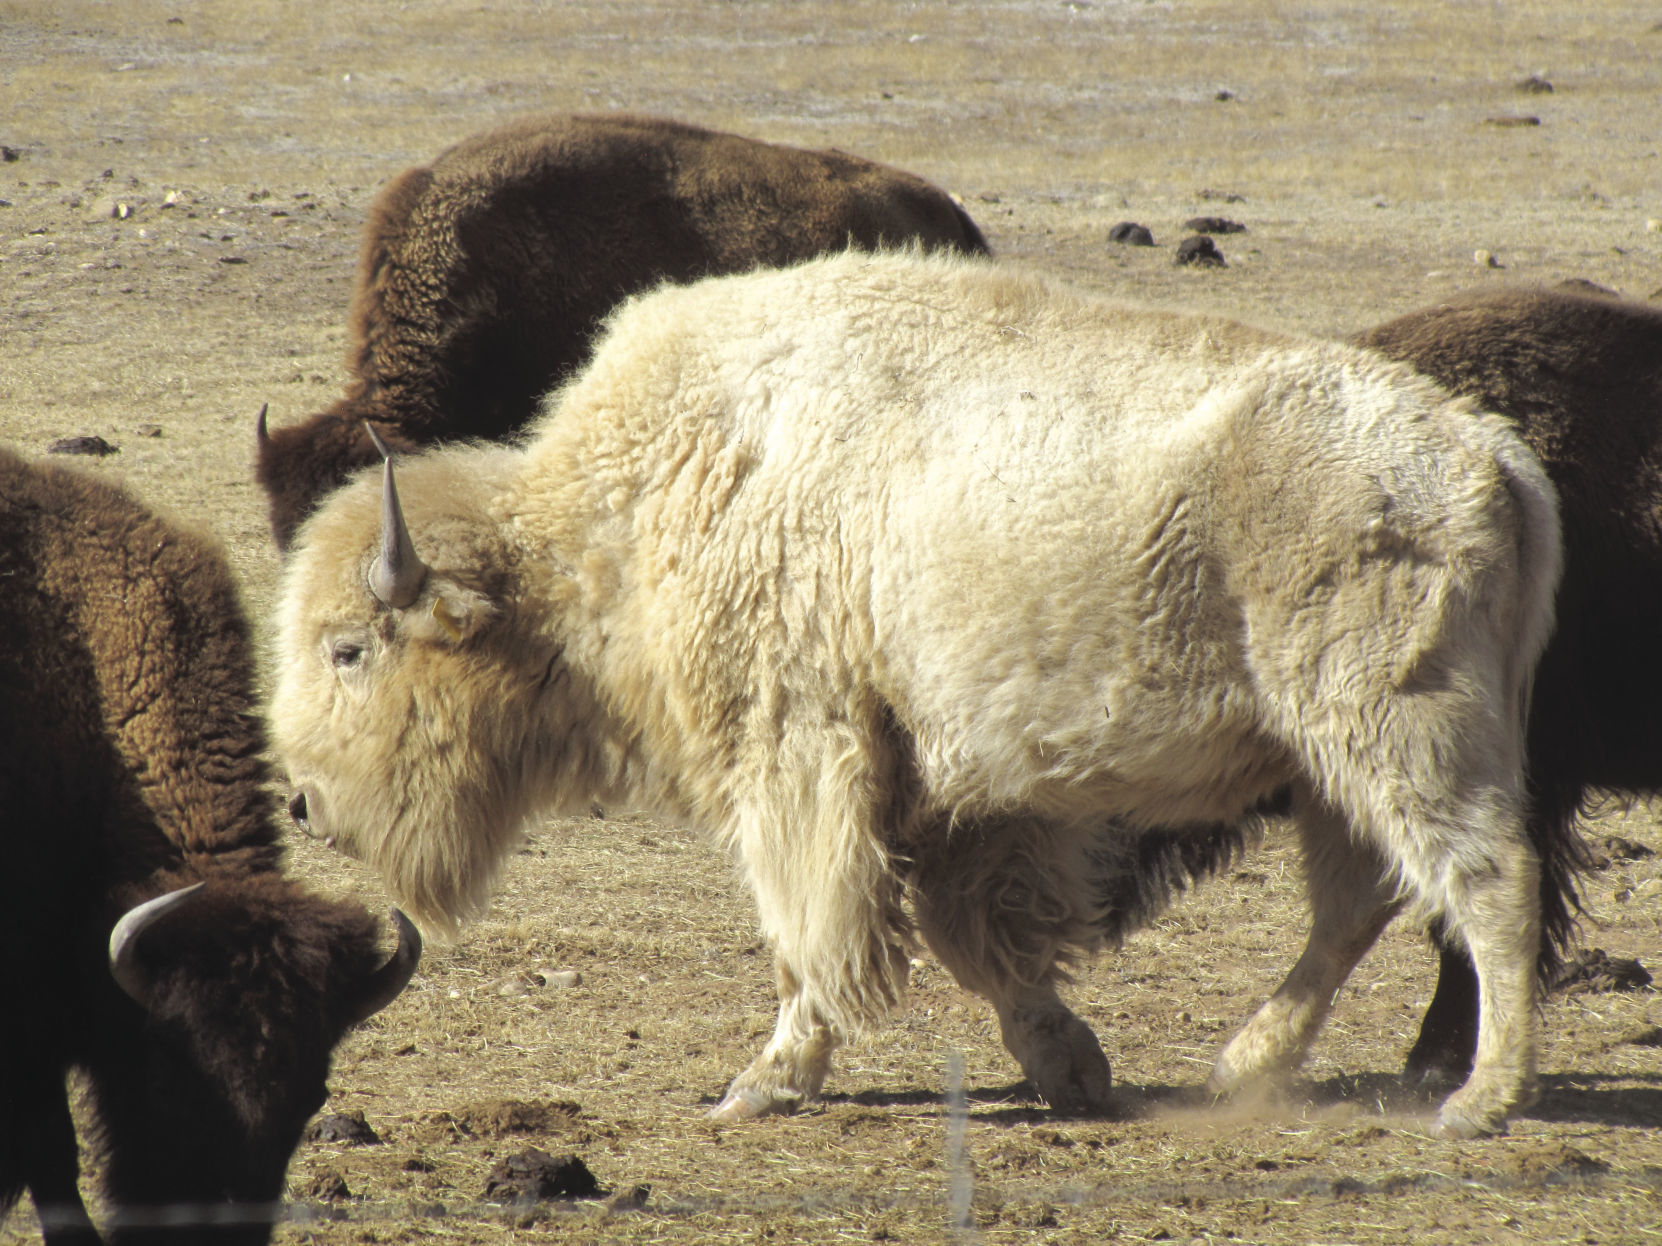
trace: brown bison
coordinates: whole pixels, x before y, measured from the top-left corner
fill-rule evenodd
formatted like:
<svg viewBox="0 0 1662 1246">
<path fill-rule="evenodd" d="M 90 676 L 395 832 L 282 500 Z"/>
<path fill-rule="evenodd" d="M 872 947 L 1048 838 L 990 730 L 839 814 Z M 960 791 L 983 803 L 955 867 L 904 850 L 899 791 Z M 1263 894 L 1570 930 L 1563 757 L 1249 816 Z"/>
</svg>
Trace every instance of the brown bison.
<svg viewBox="0 0 1662 1246">
<path fill-rule="evenodd" d="M 475 135 L 389 182 L 370 208 L 351 315 L 351 383 L 344 398 L 303 424 L 268 432 L 260 413 L 257 476 L 268 494 L 274 538 L 283 549 L 319 497 L 377 458 L 361 424 L 372 419 L 390 444 L 401 450 L 450 438 L 503 438 L 531 417 L 538 397 L 585 358 L 601 318 L 625 296 L 660 283 L 787 264 L 830 250 L 909 243 L 983 254 L 989 249 L 977 226 L 947 193 L 913 174 L 833 150 L 800 150 L 656 118 L 610 115 L 537 118 Z"/>
<path fill-rule="evenodd" d="M 1574 822 L 1578 811 L 1597 790 L 1648 795 L 1662 790 L 1662 664 L 1656 654 L 1662 627 L 1662 309 L 1562 288 L 1481 293 L 1425 308 L 1355 335 L 1353 342 L 1409 364 L 1450 390 L 1510 419 L 1540 459 L 1560 496 L 1565 568 L 1557 600 L 1557 628 L 1537 671 L 1529 727 L 1530 835 L 1542 862 L 1543 973 L 1551 974 L 1575 928 L 1576 876 L 1589 859 Z M 1463 949 L 1444 943 L 1439 985 L 1407 1063 L 1411 1076 L 1437 1071 L 1458 1077 L 1471 1067 L 1477 1031 L 1478 984 Z"/>
<path fill-rule="evenodd" d="M 0 1215 L 28 1188 L 52 1246 L 99 1242 L 77 1190 L 77 1141 L 64 1079 L 72 1069 L 85 1073 L 95 1111 L 112 1242 L 265 1243 L 289 1158 L 307 1119 L 324 1101 L 331 1049 L 347 1030 L 395 998 L 414 970 L 421 943 L 399 913 L 400 948 L 389 961 L 377 949 L 378 922 L 360 906 L 313 895 L 283 874 L 254 698 L 249 636 L 225 562 L 214 546 L 155 517 L 114 487 L 60 468 L 32 465 L 0 448 L 0 583 L 5 585 L 6 624 L 0 635 L 0 823 L 11 898 L 0 910 Z"/>
</svg>

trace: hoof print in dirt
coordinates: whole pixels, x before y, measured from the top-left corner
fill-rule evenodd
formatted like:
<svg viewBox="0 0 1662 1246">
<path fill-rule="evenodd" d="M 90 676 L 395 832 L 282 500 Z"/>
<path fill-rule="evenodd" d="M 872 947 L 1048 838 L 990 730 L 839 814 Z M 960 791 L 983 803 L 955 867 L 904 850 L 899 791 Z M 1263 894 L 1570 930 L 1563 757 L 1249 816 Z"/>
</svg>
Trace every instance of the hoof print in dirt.
<svg viewBox="0 0 1662 1246">
<path fill-rule="evenodd" d="M 1151 247 L 1155 245 L 1151 231 L 1139 224 L 1132 222 L 1118 222 L 1108 231 L 1108 240 L 1114 243 L 1133 246 Z"/>
<path fill-rule="evenodd" d="M 303 1135 L 303 1140 L 310 1143 L 320 1143 L 336 1145 L 378 1145 L 383 1141 L 369 1124 L 360 1109 L 347 1113 L 322 1115 L 313 1120 L 307 1127 Z"/>
<path fill-rule="evenodd" d="M 1635 959 L 1608 956 L 1602 949 L 1595 948 L 1578 952 L 1565 966 L 1553 983 L 1553 990 L 1572 994 L 1621 992 L 1650 987 L 1653 976 Z"/>
<path fill-rule="evenodd" d="M 1610 1170 L 1610 1164 L 1583 1152 L 1574 1146 L 1549 1140 L 1519 1148 L 1507 1157 L 1507 1165 L 1521 1182 L 1528 1185 L 1560 1185 L 1577 1183 L 1600 1177 Z"/>
<path fill-rule="evenodd" d="M 1217 216 L 1196 216 L 1185 221 L 1184 228 L 1196 233 L 1218 235 L 1233 234 L 1246 232 L 1246 225 L 1229 219 Z"/>
<path fill-rule="evenodd" d="M 606 1199 L 605 1206 L 612 1213 L 639 1211 L 645 1208 L 649 1199 L 651 1190 L 650 1184 L 642 1183 L 621 1188 Z"/>
<path fill-rule="evenodd" d="M 1179 265 L 1189 265 L 1205 267 L 1226 267 L 1224 256 L 1209 235 L 1200 234 L 1186 238 L 1176 247 L 1175 263 Z"/>
<path fill-rule="evenodd" d="M 557 1199 L 597 1198 L 604 1194 L 597 1181 L 582 1159 L 574 1153 L 552 1156 L 535 1147 L 500 1160 L 488 1174 L 483 1196 L 486 1202 L 512 1204 Z"/>
<path fill-rule="evenodd" d="M 47 453 L 72 455 L 105 456 L 119 452 L 119 447 L 96 435 L 66 437 L 56 440 L 48 446 Z"/>
</svg>

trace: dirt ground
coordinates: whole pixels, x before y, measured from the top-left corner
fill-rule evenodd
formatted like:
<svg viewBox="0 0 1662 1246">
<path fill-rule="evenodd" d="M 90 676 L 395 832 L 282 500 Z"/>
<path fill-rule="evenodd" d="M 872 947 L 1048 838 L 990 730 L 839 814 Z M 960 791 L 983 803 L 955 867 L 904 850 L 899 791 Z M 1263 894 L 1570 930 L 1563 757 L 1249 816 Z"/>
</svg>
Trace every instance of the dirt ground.
<svg viewBox="0 0 1662 1246">
<path fill-rule="evenodd" d="M 1310 333 L 1346 333 L 1473 285 L 1585 278 L 1639 299 L 1662 294 L 1662 7 L 1652 3 L 1194 0 L 989 0 L 913 3 L 655 0 L 446 4 L 0 0 L 0 440 L 40 455 L 57 437 L 99 435 L 119 451 L 84 465 L 223 538 L 257 621 L 268 614 L 277 566 L 251 470 L 254 411 L 268 401 L 274 424 L 305 417 L 341 389 L 346 305 L 363 208 L 380 182 L 468 133 L 526 112 L 631 109 L 890 160 L 959 192 L 1001 256 L 1128 299 L 1217 310 Z M 492 913 L 456 946 L 431 948 L 408 994 L 340 1048 L 328 1113 L 361 1112 L 380 1142 L 309 1141 L 295 1157 L 281 1243 L 616 1241 L 1636 1242 L 1662 1237 L 1662 1007 L 1652 990 L 1560 992 L 1546 1004 L 1542 1099 L 1501 1139 L 1455 1143 L 1429 1136 L 1432 1105 L 1395 1079 L 1433 982 L 1433 961 L 1415 930 L 1392 931 L 1346 987 L 1304 1076 L 1285 1100 L 1248 1109 L 1208 1103 L 1197 1089 L 1217 1048 L 1291 966 L 1304 924 L 1294 857 L 1278 839 L 1080 976 L 1070 998 L 1100 1034 L 1124 1097 L 1124 1119 L 1058 1119 L 1028 1099 L 987 1010 L 924 960 L 908 1010 L 840 1056 L 825 1102 L 795 1118 L 716 1128 L 706 1109 L 772 1029 L 772 980 L 747 899 L 715 853 L 688 830 L 627 817 L 548 824 L 514 863 Z M 1594 826 L 1611 862 L 1589 880 L 1588 944 L 1657 969 L 1662 949 L 1662 835 L 1652 811 L 1611 806 Z M 506 1209 L 483 1197 L 492 1165 L 529 1147 L 581 1156 L 608 1197 Z M 291 862 L 313 885 L 385 904 L 376 878 L 298 838 Z M 1248 226 L 1219 240 L 1229 267 L 1195 271 L 1172 264 L 1185 219 L 1204 212 Z M 1112 246 L 1107 231 L 1123 219 L 1151 228 L 1156 248 Z M 27 1201 L 0 1230 L 0 1246 L 39 1239 Z M 530 971 L 576 971 L 576 985 L 547 985 Z"/>
</svg>

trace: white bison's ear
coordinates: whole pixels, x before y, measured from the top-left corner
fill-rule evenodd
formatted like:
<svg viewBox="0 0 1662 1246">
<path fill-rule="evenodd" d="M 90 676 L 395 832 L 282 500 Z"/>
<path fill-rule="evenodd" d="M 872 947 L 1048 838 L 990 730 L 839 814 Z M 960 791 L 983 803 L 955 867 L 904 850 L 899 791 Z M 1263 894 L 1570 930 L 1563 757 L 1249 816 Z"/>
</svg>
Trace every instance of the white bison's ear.
<svg viewBox="0 0 1662 1246">
<path fill-rule="evenodd" d="M 496 608 L 487 596 L 476 591 L 446 584 L 433 594 L 430 605 L 421 605 L 404 612 L 403 626 L 413 637 L 431 644 L 454 645 L 464 643 L 486 626 L 496 613 Z"/>
</svg>

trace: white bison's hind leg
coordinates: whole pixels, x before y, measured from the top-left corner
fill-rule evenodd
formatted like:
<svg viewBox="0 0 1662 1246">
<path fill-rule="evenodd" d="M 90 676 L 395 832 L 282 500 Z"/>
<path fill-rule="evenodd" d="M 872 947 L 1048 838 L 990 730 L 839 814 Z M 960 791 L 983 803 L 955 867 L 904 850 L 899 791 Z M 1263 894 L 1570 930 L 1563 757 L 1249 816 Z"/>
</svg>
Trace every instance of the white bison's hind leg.
<svg viewBox="0 0 1662 1246">
<path fill-rule="evenodd" d="M 1303 954 L 1278 990 L 1224 1048 L 1207 1083 L 1212 1093 L 1232 1093 L 1254 1084 L 1275 1084 L 1301 1064 L 1345 979 L 1376 941 L 1399 907 L 1384 882 L 1381 858 L 1355 838 L 1341 815 L 1308 794 L 1302 798 L 1297 817 L 1302 842 L 1307 894 L 1312 912 L 1311 930 Z"/>
<path fill-rule="evenodd" d="M 1090 863 L 1080 833 L 1026 820 L 1010 819 L 977 826 L 939 827 L 919 847 L 908 876 L 915 889 L 918 925 L 930 948 L 962 986 L 989 999 L 998 1014 L 1004 1044 L 1045 1102 L 1061 1112 L 1102 1113 L 1112 1110 L 1110 1066 L 1092 1030 L 1060 999 L 1056 989 L 1064 961 L 1094 950 L 1100 938 Z"/>
<path fill-rule="evenodd" d="M 1480 983 L 1479 1032 L 1473 1070 L 1466 1083 L 1443 1103 L 1438 1115 L 1438 1131 L 1457 1138 L 1504 1132 L 1508 1111 L 1532 1103 L 1536 1095 L 1536 960 L 1539 948 L 1538 861 L 1520 831 L 1507 834 L 1481 870 L 1450 869 L 1442 913 L 1448 930 L 1466 942 Z M 1519 820 L 1508 816 L 1503 820 L 1512 825 Z"/>
</svg>

